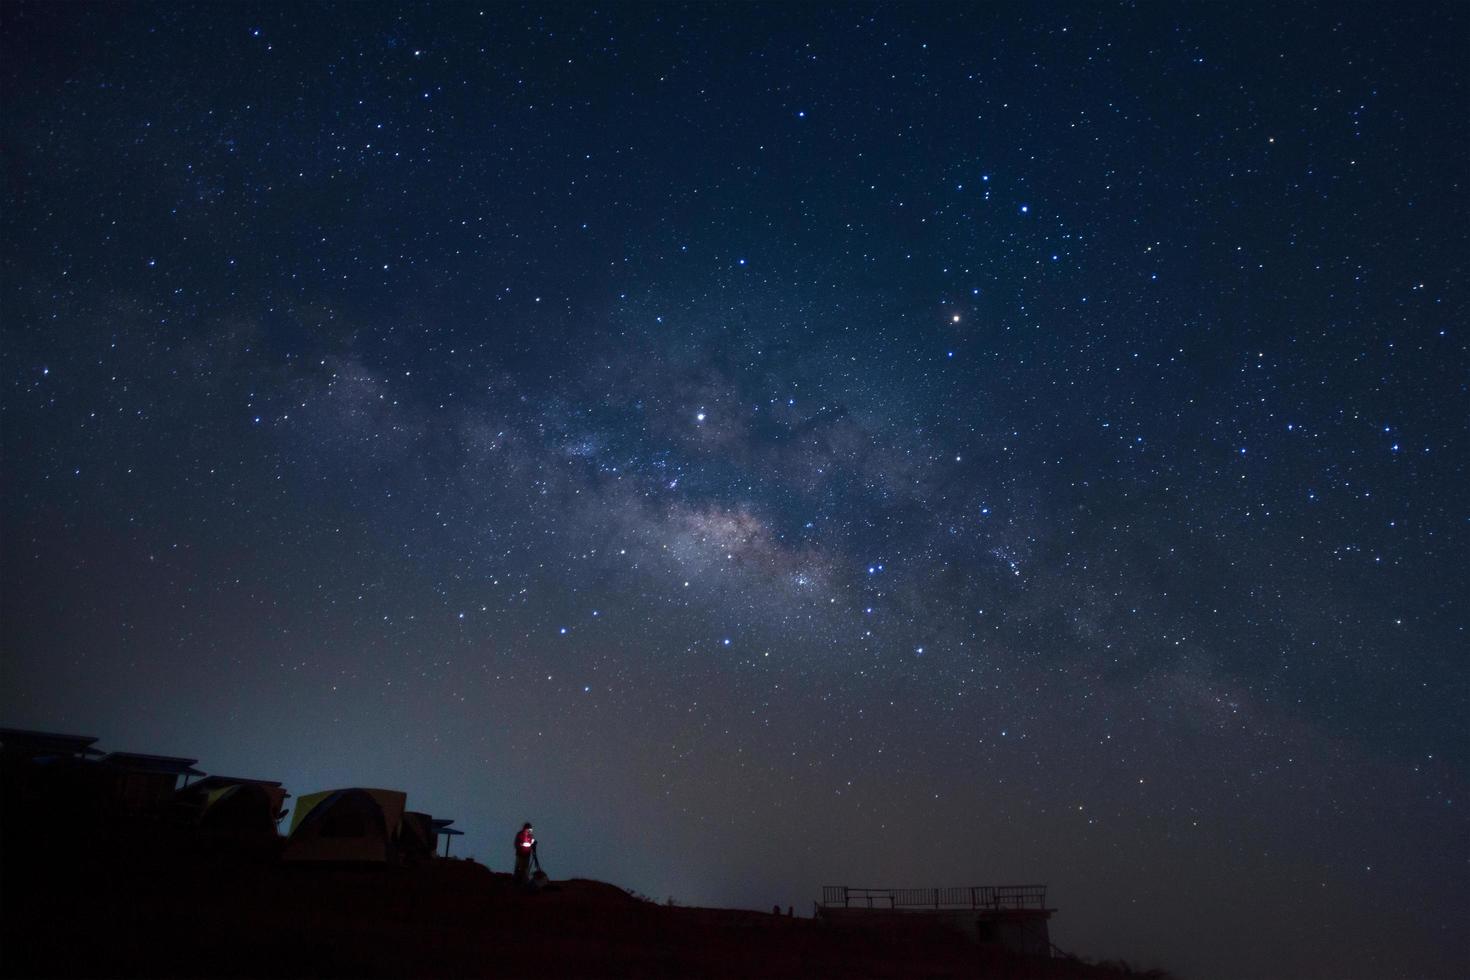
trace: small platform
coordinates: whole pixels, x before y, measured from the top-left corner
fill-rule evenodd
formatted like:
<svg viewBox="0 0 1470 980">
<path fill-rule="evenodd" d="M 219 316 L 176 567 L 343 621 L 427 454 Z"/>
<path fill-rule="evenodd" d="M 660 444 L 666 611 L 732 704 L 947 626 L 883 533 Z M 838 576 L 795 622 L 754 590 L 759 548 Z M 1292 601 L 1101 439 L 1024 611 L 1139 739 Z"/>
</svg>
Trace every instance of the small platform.
<svg viewBox="0 0 1470 980">
<path fill-rule="evenodd" d="M 861 927 L 919 916 L 953 927 L 980 944 L 994 944 L 1020 954 L 1050 957 L 1049 919 L 1056 910 L 1046 905 L 1046 885 L 1022 885 L 1018 886 L 977 886 L 921 889 L 857 888 L 846 886 L 824 886 L 822 900 L 816 904 L 815 917 L 829 923 Z"/>
</svg>

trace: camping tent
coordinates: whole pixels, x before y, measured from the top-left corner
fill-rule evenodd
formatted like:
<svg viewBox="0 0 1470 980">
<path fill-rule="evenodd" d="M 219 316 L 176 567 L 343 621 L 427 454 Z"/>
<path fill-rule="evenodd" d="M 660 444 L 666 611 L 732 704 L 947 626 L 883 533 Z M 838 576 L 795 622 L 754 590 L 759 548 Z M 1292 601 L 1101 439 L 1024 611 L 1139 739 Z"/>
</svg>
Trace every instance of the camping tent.
<svg viewBox="0 0 1470 980">
<path fill-rule="evenodd" d="M 392 790 L 361 788 L 348 788 L 305 795 L 298 799 L 293 816 L 289 839 L 282 856 L 287 861 L 366 862 L 379 863 L 395 859 L 407 794 Z"/>
<path fill-rule="evenodd" d="M 196 825 L 205 832 L 225 835 L 275 838 L 277 822 L 284 812 L 282 808 L 284 801 L 289 795 L 279 782 L 211 775 L 176 793 L 176 800 Z"/>
</svg>

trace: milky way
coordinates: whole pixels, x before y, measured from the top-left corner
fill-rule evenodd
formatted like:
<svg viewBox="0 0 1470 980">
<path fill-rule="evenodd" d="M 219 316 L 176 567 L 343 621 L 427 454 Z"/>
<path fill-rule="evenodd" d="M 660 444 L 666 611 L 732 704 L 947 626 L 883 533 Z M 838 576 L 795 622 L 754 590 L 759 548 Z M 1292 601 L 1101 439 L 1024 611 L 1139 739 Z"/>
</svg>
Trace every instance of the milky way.
<svg viewBox="0 0 1470 980">
<path fill-rule="evenodd" d="M 535 819 L 548 868 L 691 903 L 808 909 L 821 885 L 920 886 L 1049 882 L 1060 947 L 1161 965 L 1192 978 L 1458 976 L 1470 968 L 1461 922 L 1470 913 L 1467 346 L 1466 16 L 1460 7 L 1050 6 L 1004 12 L 944 6 L 296 7 L 9 5 L 3 15 L 3 691 L 4 724 L 99 735 L 105 748 L 190 755 L 209 771 L 282 779 L 295 795 L 345 785 L 388 785 L 465 829 L 464 848 L 500 871 L 519 822 Z"/>
</svg>

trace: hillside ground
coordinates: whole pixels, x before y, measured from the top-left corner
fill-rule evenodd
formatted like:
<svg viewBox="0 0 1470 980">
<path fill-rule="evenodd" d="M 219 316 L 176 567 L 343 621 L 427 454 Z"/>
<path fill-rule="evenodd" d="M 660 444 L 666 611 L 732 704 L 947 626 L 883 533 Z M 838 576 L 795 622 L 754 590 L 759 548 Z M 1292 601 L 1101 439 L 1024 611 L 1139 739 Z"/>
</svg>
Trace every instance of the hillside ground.
<svg viewBox="0 0 1470 980">
<path fill-rule="evenodd" d="M 578 879 L 556 882 L 540 893 L 524 892 L 511 879 L 468 860 L 440 859 L 413 867 L 344 868 L 282 865 L 270 854 L 177 853 L 141 847 L 96 847 L 89 853 L 23 847 L 13 839 L 4 842 L 1 974 L 10 977 L 434 977 L 782 978 L 842 977 L 848 980 L 931 978 L 1111 978 L 1131 974 L 1066 959 L 1029 959 L 980 948 L 955 931 L 916 918 L 876 929 L 836 927 L 819 921 L 740 910 L 670 907 L 641 900 L 610 884 Z"/>
</svg>

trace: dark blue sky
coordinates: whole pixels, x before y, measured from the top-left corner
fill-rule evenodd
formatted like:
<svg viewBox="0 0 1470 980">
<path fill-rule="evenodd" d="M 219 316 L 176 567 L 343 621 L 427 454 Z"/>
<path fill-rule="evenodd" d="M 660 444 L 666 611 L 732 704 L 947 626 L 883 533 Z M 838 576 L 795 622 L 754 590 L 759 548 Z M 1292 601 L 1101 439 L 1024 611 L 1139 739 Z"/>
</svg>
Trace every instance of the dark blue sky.
<svg viewBox="0 0 1470 980">
<path fill-rule="evenodd" d="M 918 886 L 1049 881 L 1063 948 L 1160 964 L 1193 978 L 1450 976 L 1470 968 L 1460 922 L 1470 914 L 1467 345 L 1467 19 L 1459 5 L 1123 5 L 982 10 L 945 6 L 268 7 L 9 4 L 3 12 L 3 405 L 0 715 L 8 725 L 99 734 L 108 748 L 196 755 L 209 771 L 282 779 L 295 794 L 353 784 L 402 788 L 414 806 L 459 819 L 466 849 L 503 871 L 520 821 L 536 820 L 548 868 L 699 904 L 807 906 L 822 884 Z"/>
</svg>

